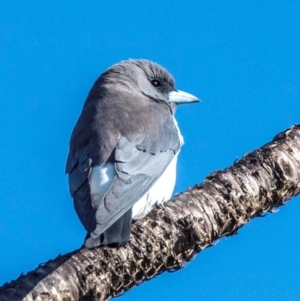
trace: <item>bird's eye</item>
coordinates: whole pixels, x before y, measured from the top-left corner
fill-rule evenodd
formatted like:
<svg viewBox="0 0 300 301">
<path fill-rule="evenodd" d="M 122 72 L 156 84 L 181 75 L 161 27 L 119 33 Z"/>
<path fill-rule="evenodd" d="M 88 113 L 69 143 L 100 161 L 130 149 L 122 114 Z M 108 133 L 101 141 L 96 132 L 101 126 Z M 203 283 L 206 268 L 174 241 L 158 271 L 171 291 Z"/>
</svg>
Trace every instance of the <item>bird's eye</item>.
<svg viewBox="0 0 300 301">
<path fill-rule="evenodd" d="M 151 84 L 155 87 L 160 87 L 161 86 L 161 82 L 159 80 L 155 79 L 151 81 Z"/>
</svg>

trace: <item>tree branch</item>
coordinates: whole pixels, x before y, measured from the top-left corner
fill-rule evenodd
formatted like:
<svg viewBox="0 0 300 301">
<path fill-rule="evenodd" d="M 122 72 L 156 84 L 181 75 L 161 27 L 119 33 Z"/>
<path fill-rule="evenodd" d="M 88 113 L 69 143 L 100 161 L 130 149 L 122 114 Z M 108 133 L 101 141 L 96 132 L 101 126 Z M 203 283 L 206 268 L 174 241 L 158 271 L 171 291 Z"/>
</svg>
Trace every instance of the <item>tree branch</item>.
<svg viewBox="0 0 300 301">
<path fill-rule="evenodd" d="M 221 237 L 236 234 L 238 229 L 251 219 L 284 204 L 287 200 L 300 193 L 300 126 L 298 125 L 278 135 L 271 142 L 247 155 L 227 169 L 210 174 L 203 183 L 196 186 L 177 196 L 163 208 L 158 208 L 143 219 L 133 223 L 130 242 L 124 247 L 117 249 L 111 249 L 106 247 L 91 250 L 81 249 L 52 260 L 12 282 L 4 285 L 0 290 L 0 301 L 27 300 L 105 300 L 126 290 L 165 271 L 172 271 L 181 268 L 186 261 L 192 260 L 195 255 Z"/>
</svg>

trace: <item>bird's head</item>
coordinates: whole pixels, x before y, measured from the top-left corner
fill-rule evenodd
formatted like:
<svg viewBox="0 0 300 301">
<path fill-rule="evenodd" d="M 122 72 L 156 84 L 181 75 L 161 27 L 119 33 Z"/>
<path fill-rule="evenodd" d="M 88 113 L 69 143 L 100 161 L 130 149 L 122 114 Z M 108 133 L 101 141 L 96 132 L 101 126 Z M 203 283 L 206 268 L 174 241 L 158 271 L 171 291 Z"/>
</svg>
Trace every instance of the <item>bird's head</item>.
<svg viewBox="0 0 300 301">
<path fill-rule="evenodd" d="M 191 94 L 175 89 L 175 82 L 173 76 L 164 68 L 156 63 L 146 60 L 141 59 L 139 60 L 135 60 L 131 59 L 131 60 L 124 61 L 111 67 L 106 72 L 118 77 L 123 84 L 123 85 L 132 86 L 132 85 L 139 90 L 139 92 L 148 97 L 153 101 L 161 102 L 165 102 L 174 107 L 179 104 L 198 102 L 201 100 Z"/>
</svg>

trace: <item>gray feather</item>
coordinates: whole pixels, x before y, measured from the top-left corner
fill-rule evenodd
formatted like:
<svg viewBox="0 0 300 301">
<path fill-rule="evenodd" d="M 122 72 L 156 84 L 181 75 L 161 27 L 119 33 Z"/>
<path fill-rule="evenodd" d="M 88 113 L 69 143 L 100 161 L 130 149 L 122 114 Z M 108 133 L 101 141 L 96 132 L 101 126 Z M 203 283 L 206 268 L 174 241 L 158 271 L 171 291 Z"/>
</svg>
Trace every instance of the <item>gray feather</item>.
<svg viewBox="0 0 300 301">
<path fill-rule="evenodd" d="M 102 74 L 91 89 L 71 137 L 69 154 L 66 167 L 69 178 L 70 191 L 73 198 L 76 211 L 81 221 L 89 233 L 99 235 L 109 228 L 125 214 L 153 185 L 159 178 L 180 148 L 178 132 L 173 119 L 174 105 L 167 102 L 167 92 L 174 89 L 174 81 L 171 75 L 163 68 L 153 63 L 143 60 L 136 60 L 121 63 L 112 67 Z M 104 164 L 108 162 L 115 163 L 116 175 L 111 186 L 97 208 L 92 207 L 89 184 L 89 176 L 93 167 Z M 162 78 L 166 83 L 166 92 L 156 92 L 149 82 L 149 78 Z"/>
<path fill-rule="evenodd" d="M 178 150 L 180 146 L 178 135 L 169 135 L 169 131 L 165 131 L 166 127 L 163 125 L 169 121 L 167 119 L 162 125 L 160 135 L 157 135 L 157 139 L 154 141 L 144 136 L 143 139 L 143 150 L 138 149 L 135 144 L 132 137 L 130 142 L 126 137 L 121 137 L 115 151 L 115 158 L 119 158 L 115 164 L 117 175 L 113 183 L 102 202 L 100 203 L 96 213 L 97 227 L 94 233 L 99 234 L 106 230 L 110 225 L 116 221 L 138 201 L 152 186 L 158 179 L 172 160 L 175 154 Z M 156 140 L 167 140 L 170 147 L 166 150 L 158 148 L 158 145 L 165 145 Z M 157 146 L 156 153 L 153 154 L 148 151 L 153 149 L 153 145 Z M 174 125 L 173 130 L 178 132 Z M 139 135 L 137 140 L 141 140 Z"/>
</svg>

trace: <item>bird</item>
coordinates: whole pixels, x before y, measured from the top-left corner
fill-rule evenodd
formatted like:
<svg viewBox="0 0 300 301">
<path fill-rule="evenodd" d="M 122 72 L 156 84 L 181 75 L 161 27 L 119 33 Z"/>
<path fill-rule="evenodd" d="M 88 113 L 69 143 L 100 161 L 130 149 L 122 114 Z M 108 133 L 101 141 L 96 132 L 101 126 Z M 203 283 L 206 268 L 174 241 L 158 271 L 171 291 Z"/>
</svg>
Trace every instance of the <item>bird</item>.
<svg viewBox="0 0 300 301">
<path fill-rule="evenodd" d="M 175 186 L 177 157 L 184 142 L 174 115 L 177 105 L 181 104 L 199 102 L 196 96 L 176 89 L 173 76 L 163 67 L 156 63 L 145 59 L 128 59 L 112 66 L 102 73 L 90 90 L 83 106 L 82 111 L 72 132 L 69 147 L 69 152 L 66 165 L 70 192 L 76 212 L 87 233 L 84 243 L 85 247 L 90 249 L 103 246 L 120 247 L 126 244 L 130 239 L 131 225 L 133 221 L 145 217 L 156 205 L 161 205 L 171 198 Z"/>
</svg>

